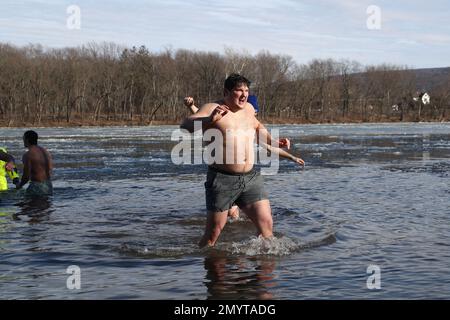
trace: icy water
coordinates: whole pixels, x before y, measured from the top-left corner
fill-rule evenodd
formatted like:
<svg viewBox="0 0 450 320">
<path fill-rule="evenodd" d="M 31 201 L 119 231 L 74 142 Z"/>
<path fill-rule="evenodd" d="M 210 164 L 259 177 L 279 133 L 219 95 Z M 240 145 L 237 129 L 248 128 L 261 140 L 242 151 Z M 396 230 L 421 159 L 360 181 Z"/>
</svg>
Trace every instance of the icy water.
<svg viewBox="0 0 450 320">
<path fill-rule="evenodd" d="M 265 177 L 265 185 L 270 194 L 276 238 L 270 242 L 256 239 L 254 226 L 246 219 L 228 223 L 215 249 L 199 250 L 196 245 L 203 231 L 205 218 L 204 197 L 205 165 L 173 165 L 169 154 L 175 143 L 169 139 L 175 126 L 119 128 L 36 129 L 41 136 L 40 143 L 51 151 L 55 160 L 54 196 L 46 200 L 32 201 L 25 199 L 23 193 L 13 190 L 0 194 L 0 298 L 5 299 L 415 299 L 450 299 L 450 124 L 416 124 L 314 125 L 276 126 L 282 135 L 291 138 L 294 152 L 299 152 L 307 163 L 305 170 L 286 160 L 282 161 L 278 175 Z M 1 128 L 0 143 L 19 159 L 24 150 L 21 139 L 24 130 Z M 79 266 L 81 289 L 68 290 L 68 266 Z M 373 275 L 368 268 L 372 264 L 380 269 L 380 289 L 369 289 Z"/>
</svg>

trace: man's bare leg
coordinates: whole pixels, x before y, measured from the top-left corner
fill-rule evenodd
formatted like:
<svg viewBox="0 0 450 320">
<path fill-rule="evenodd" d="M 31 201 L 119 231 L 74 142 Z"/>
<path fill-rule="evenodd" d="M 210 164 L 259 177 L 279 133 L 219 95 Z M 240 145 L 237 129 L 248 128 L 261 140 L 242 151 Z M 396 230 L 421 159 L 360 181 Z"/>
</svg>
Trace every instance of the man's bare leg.
<svg viewBox="0 0 450 320">
<path fill-rule="evenodd" d="M 273 236 L 273 222 L 271 209 L 269 200 L 265 199 L 266 200 L 261 200 L 251 204 L 241 207 L 242 211 L 246 214 L 255 225 L 258 231 L 258 235 L 260 235 L 265 238 L 269 238 Z"/>
<path fill-rule="evenodd" d="M 229 210 L 221 212 L 208 212 L 207 217 L 205 232 L 202 238 L 199 243 L 199 247 L 202 248 L 207 245 L 210 246 L 214 246 L 221 232 L 227 221 L 228 211 Z"/>
</svg>

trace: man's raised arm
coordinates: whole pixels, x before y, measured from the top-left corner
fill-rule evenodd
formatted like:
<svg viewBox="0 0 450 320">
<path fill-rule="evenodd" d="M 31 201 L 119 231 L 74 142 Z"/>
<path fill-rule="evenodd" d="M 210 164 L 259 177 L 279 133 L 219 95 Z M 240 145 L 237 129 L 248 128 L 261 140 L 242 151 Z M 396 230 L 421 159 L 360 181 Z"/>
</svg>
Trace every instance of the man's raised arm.
<svg viewBox="0 0 450 320">
<path fill-rule="evenodd" d="M 204 131 L 211 127 L 214 123 L 222 118 L 228 111 L 228 110 L 225 106 L 221 106 L 215 103 L 209 103 L 204 105 L 200 108 L 198 112 L 188 117 L 181 123 L 180 127 L 190 132 L 194 132 L 195 128 L 194 122 L 198 121 L 201 122 L 201 127 L 203 131 Z"/>
</svg>

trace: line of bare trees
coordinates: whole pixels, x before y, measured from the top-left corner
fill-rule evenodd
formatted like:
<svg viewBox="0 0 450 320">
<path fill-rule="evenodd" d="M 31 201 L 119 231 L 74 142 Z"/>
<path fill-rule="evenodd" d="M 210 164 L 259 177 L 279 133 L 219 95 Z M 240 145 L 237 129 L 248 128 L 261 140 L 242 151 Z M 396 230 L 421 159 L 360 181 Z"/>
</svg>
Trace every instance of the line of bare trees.
<svg viewBox="0 0 450 320">
<path fill-rule="evenodd" d="M 413 99 L 416 92 L 416 80 L 414 72 L 405 67 L 391 65 L 363 66 L 357 62 L 344 60 L 314 60 L 307 64 L 298 65 L 291 57 L 264 52 L 254 55 L 226 49 L 224 54 L 183 50 L 174 51 L 169 49 L 158 53 L 151 52 L 146 48 L 125 48 L 112 43 L 96 44 L 92 43 L 78 48 L 45 49 L 38 44 L 20 48 L 0 43 L 0 126 L 38 125 L 147 124 L 161 121 L 169 123 L 176 122 L 188 114 L 182 103 L 182 98 L 187 95 L 193 95 L 199 104 L 221 98 L 223 79 L 232 72 L 241 73 L 253 81 L 252 92 L 257 95 L 260 106 L 260 117 L 267 121 L 337 122 L 350 121 L 440 121 L 449 119 L 450 109 L 450 78 L 430 92 L 432 102 L 426 106 Z"/>
</svg>

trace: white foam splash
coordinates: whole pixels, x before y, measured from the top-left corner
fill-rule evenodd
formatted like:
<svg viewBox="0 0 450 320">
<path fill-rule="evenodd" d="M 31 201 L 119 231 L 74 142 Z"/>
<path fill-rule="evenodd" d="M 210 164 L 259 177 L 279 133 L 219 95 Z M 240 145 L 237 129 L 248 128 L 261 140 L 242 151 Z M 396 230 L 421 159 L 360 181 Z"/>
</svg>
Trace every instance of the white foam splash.
<svg viewBox="0 0 450 320">
<path fill-rule="evenodd" d="M 300 245 L 288 237 L 284 237 L 278 238 L 274 236 L 273 238 L 267 239 L 260 237 L 255 237 L 249 240 L 241 242 L 235 242 L 231 244 L 231 248 L 230 250 L 232 254 L 244 254 L 249 256 L 264 255 L 275 255 L 277 256 L 288 255 L 296 251 L 300 248 Z"/>
</svg>

